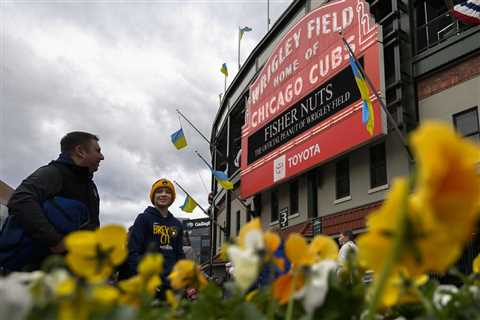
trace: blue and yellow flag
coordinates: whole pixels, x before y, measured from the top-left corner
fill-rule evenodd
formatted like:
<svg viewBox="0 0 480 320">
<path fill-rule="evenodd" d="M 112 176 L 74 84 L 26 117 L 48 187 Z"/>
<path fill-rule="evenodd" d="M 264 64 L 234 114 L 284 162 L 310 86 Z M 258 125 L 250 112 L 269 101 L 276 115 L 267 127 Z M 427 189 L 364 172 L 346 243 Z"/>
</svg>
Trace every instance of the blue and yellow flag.
<svg viewBox="0 0 480 320">
<path fill-rule="evenodd" d="M 242 39 L 245 32 L 253 31 L 251 30 L 253 29 L 247 26 L 242 27 L 244 28 L 239 28 L 239 32 L 240 32 L 239 36 L 240 40 Z"/>
<path fill-rule="evenodd" d="M 226 63 L 223 63 L 221 69 L 220 68 L 221 73 L 222 73 L 226 76 L 224 77 L 228 77 L 228 71 Z"/>
<path fill-rule="evenodd" d="M 350 57 L 349 56 L 350 65 L 352 69 L 357 85 L 361 94 L 361 97 L 363 101 L 362 112 L 362 123 L 366 125 L 366 129 L 372 137 L 374 130 L 374 113 L 372 103 L 370 97 L 370 93 L 364 77 L 362 73 L 359 69 L 357 63 L 358 63 L 356 59 L 349 53 Z"/>
<path fill-rule="evenodd" d="M 233 183 L 230 181 L 225 173 L 221 171 L 213 170 L 215 171 L 212 171 L 213 174 L 216 179 L 225 190 L 229 190 L 233 189 Z"/>
<path fill-rule="evenodd" d="M 183 132 L 183 130 L 181 127 L 179 130 L 172 134 L 171 135 L 171 140 L 177 150 L 181 149 L 187 146 L 187 142 Z"/>
<path fill-rule="evenodd" d="M 182 206 L 180 206 L 181 210 L 185 212 L 190 213 L 197 207 L 197 203 L 196 202 L 191 196 L 187 195 L 184 202 Z"/>
</svg>

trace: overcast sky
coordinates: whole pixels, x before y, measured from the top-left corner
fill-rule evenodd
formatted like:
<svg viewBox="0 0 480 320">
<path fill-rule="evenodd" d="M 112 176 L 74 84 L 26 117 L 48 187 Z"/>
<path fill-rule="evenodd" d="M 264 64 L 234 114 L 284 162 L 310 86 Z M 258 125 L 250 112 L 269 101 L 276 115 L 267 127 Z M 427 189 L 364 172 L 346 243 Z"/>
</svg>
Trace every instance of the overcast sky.
<svg viewBox="0 0 480 320">
<path fill-rule="evenodd" d="M 170 134 L 180 127 L 175 109 L 178 108 L 195 123 L 202 132 L 209 137 L 213 120 L 218 108 L 218 94 L 223 91 L 223 76 L 219 71 L 222 63 L 227 62 L 231 81 L 237 72 L 237 54 L 238 26 L 246 25 L 254 29 L 242 40 L 242 59 L 243 61 L 266 33 L 267 0 L 222 1 L 0 1 L 0 179 L 14 187 L 37 168 L 56 158 L 59 153 L 59 141 L 66 132 L 80 130 L 98 134 L 105 159 L 94 177 L 101 197 L 101 223 L 121 223 L 128 226 L 149 203 L 148 194 L 151 184 L 160 177 L 175 179 L 186 188 L 202 206 L 207 207 L 207 195 L 210 188 L 210 172 L 194 153 L 196 149 L 209 159 L 208 146 L 185 121 L 182 122 L 189 146 L 179 151 L 175 150 L 170 141 Z M 292 1 L 270 1 L 270 13 L 272 25 Z M 170 210 L 177 216 L 190 217 L 203 217 L 198 208 L 193 215 L 183 213 L 178 207 L 183 203 L 184 193 L 177 189 L 177 199 Z"/>
</svg>

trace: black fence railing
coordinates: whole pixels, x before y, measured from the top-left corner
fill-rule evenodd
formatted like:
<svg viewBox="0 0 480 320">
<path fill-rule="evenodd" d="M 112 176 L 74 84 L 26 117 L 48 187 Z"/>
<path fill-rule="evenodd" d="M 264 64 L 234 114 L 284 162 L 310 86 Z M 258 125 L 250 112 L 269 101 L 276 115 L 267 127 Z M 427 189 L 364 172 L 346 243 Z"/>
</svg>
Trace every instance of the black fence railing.
<svg viewBox="0 0 480 320">
<path fill-rule="evenodd" d="M 433 47 L 446 40 L 463 32 L 473 26 L 465 24 L 450 15 L 448 11 L 430 20 L 425 24 L 418 26 L 416 31 L 417 35 L 416 42 L 416 52 L 419 53 Z"/>
</svg>

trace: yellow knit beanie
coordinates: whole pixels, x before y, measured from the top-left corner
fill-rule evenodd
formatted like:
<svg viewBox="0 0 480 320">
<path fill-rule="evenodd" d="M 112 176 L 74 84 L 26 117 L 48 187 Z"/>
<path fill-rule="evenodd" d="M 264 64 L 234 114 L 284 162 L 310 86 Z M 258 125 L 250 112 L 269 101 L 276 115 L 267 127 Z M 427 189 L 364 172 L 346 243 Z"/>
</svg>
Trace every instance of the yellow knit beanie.
<svg viewBox="0 0 480 320">
<path fill-rule="evenodd" d="M 175 200 L 176 194 L 174 185 L 171 181 L 165 178 L 163 178 L 158 180 L 152 185 L 150 193 L 150 199 L 153 205 L 154 203 L 154 196 L 157 189 L 162 188 L 167 188 L 171 191 L 172 195 L 172 204 Z"/>
</svg>

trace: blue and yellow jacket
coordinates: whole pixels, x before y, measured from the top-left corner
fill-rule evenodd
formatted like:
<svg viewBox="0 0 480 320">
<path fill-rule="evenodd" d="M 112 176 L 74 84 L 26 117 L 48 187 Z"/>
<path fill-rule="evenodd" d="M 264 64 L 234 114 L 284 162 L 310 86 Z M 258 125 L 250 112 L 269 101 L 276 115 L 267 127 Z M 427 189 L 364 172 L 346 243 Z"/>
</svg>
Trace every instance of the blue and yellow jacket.
<svg viewBox="0 0 480 320">
<path fill-rule="evenodd" d="M 164 258 L 164 269 L 162 275 L 162 280 L 167 281 L 166 277 L 170 272 L 177 261 L 186 257 L 183 251 L 183 230 L 182 223 L 169 212 L 168 217 L 163 217 L 155 207 L 148 206 L 143 213 L 139 214 L 130 230 L 128 244 L 128 249 L 129 253 L 127 263 L 129 277 L 137 273 L 137 267 L 143 255 L 149 251 L 160 252 Z"/>
</svg>

